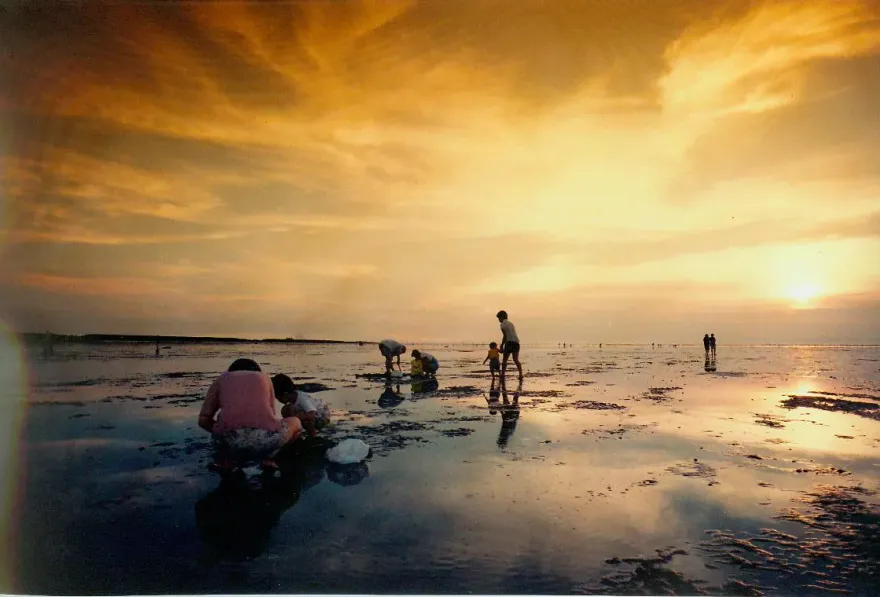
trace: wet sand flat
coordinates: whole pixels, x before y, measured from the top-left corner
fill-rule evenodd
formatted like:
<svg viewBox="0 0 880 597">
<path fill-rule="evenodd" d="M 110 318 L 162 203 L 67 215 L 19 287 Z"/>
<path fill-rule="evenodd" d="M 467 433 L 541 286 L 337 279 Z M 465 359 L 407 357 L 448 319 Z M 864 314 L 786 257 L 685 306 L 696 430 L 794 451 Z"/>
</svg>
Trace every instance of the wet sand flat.
<svg viewBox="0 0 880 597">
<path fill-rule="evenodd" d="M 441 363 L 437 385 L 404 381 L 389 388 L 372 374 L 382 371 L 382 360 L 374 346 L 175 346 L 156 359 L 151 347 L 62 347 L 49 363 L 34 357 L 21 452 L 27 459 L 19 482 L 24 491 L 18 514 L 15 591 L 46 594 L 229 593 L 522 593 L 871 595 L 880 593 L 880 460 L 880 347 L 720 347 L 714 371 L 706 371 L 702 347 L 523 348 L 526 377 L 521 386 L 509 374 L 506 393 L 492 400 L 483 349 L 429 347 Z M 211 458 L 210 437 L 195 425 L 202 398 L 212 379 L 239 356 L 253 357 L 267 373 L 285 372 L 318 394 L 333 410 L 335 423 L 322 435 L 327 442 L 355 436 L 371 444 L 372 456 L 359 467 L 330 467 L 321 459 L 322 445 L 296 455 L 275 480 L 263 484 L 255 474 L 231 491 L 205 468 Z"/>
</svg>

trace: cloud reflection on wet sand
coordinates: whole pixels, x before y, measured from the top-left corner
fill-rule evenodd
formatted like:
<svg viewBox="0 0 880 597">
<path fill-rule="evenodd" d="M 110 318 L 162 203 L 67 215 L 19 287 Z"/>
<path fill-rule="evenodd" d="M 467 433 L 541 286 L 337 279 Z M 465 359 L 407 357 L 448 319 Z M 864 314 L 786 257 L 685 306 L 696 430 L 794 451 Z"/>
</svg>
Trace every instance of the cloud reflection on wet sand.
<svg viewBox="0 0 880 597">
<path fill-rule="evenodd" d="M 52 363 L 37 363 L 29 432 L 28 499 L 21 525 L 22 591 L 167 591 L 173 587 L 147 570 L 147 561 L 167 569 L 178 590 L 213 593 L 266 587 L 270 591 L 399 591 L 568 592 L 613 587 L 624 592 L 649 578 L 653 588 L 722 587 L 732 578 L 756 591 L 774 585 L 771 571 L 755 571 L 725 555 L 719 563 L 702 547 L 708 537 L 757 536 L 767 528 L 799 538 L 818 531 L 793 518 L 777 518 L 818 486 L 876 487 L 874 450 L 880 437 L 878 422 L 846 413 L 780 406 L 788 393 L 877 393 L 877 376 L 861 359 L 873 353 L 777 348 L 728 348 L 718 357 L 718 375 L 705 374 L 699 349 L 635 347 L 524 351 L 527 377 L 516 403 L 518 418 L 511 424 L 512 403 L 488 404 L 489 379 L 471 373 L 480 369 L 466 354 L 432 347 L 442 364 L 438 393 L 413 395 L 405 382 L 393 404 L 382 403 L 384 384 L 355 376 L 378 368 L 372 348 L 294 349 L 260 356 L 269 370 L 313 378 L 334 388 L 320 394 L 333 408 L 338 424 L 326 432 L 331 438 L 362 437 L 375 449 L 366 475 L 333 475 L 321 465 L 292 473 L 298 496 L 272 515 L 245 563 L 204 562 L 207 545 L 197 531 L 193 507 L 217 488 L 217 480 L 203 468 L 210 456 L 209 438 L 194 426 L 198 400 L 175 403 L 175 398 L 195 391 L 196 382 L 179 372 L 221 370 L 246 347 L 193 347 L 188 355 L 150 361 L 134 357 L 65 361 L 62 376 Z M 108 566 L 97 551 L 115 552 L 125 575 L 108 572 L 101 582 L 83 571 Z M 134 378 L 154 400 L 132 400 L 119 390 Z M 57 561 L 62 569 L 51 579 L 24 558 Z M 859 493 L 868 512 L 876 511 L 876 497 Z M 825 580 L 847 584 L 844 569 Z M 293 575 L 284 562 L 299 563 Z M 57 385 L 72 388 L 58 397 Z M 64 404 L 75 397 L 83 406 Z M 58 531 L 67 524 L 77 533 Z M 838 540 L 835 549 L 851 549 Z"/>
</svg>

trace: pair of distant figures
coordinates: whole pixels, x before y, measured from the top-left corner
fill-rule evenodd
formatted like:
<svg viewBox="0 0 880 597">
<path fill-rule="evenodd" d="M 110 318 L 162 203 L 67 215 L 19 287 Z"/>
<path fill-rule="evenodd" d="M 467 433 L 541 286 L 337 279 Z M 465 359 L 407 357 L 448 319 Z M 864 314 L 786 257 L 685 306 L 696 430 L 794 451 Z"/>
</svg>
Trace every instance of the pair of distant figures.
<svg viewBox="0 0 880 597">
<path fill-rule="evenodd" d="M 714 358 L 716 351 L 716 339 L 713 333 L 704 335 L 703 341 L 705 352 L 706 350 L 707 355 L 711 354 Z"/>
<path fill-rule="evenodd" d="M 433 377 L 439 368 L 439 361 L 432 355 L 415 349 L 411 352 L 413 359 L 411 365 L 411 374 L 415 377 Z M 407 352 L 406 346 L 394 340 L 386 339 L 379 343 L 380 352 L 385 359 L 385 370 L 386 376 L 390 377 L 393 369 L 393 357 L 397 358 L 398 369 L 402 370 L 400 363 L 400 357 Z"/>
<path fill-rule="evenodd" d="M 714 334 L 705 334 L 703 341 L 706 357 L 704 368 L 706 372 L 713 372 L 717 370 L 715 361 L 716 353 L 716 340 Z"/>
</svg>

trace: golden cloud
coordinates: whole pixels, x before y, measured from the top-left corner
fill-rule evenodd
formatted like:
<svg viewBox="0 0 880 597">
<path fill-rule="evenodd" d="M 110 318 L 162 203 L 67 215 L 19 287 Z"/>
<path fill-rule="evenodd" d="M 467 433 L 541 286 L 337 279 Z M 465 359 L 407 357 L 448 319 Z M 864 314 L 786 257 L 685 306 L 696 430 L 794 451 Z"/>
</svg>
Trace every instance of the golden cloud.
<svg viewBox="0 0 880 597">
<path fill-rule="evenodd" d="M 594 287 L 603 302 L 648 282 L 678 301 L 677 284 L 704 277 L 721 291 L 702 293 L 702 301 L 765 299 L 763 266 L 778 244 L 811 244 L 821 234 L 853 239 L 864 252 L 876 246 L 858 220 L 875 216 L 880 170 L 870 165 L 875 149 L 870 132 L 880 107 L 869 102 L 872 86 L 856 69 L 831 78 L 819 72 L 824 63 L 853 65 L 880 52 L 880 26 L 870 3 L 763 2 L 716 8 L 705 3 L 657 3 L 657 14 L 636 11 L 627 28 L 617 26 L 626 11 L 616 3 L 561 2 L 541 7 L 478 2 L 452 10 L 441 2 L 94 4 L 65 21 L 41 12 L 36 24 L 9 34 L 15 49 L 1 107 L 15 125 L 2 167 L 9 214 L 6 239 L 27 249 L 67 243 L 113 246 L 133 277 L 86 276 L 75 259 L 49 270 L 48 258 L 65 260 L 57 250 L 3 264 L 28 288 L 87 296 L 129 296 L 127 288 L 139 288 L 156 302 L 169 284 L 194 304 L 227 300 L 323 321 L 318 304 L 361 315 L 399 304 L 403 320 L 415 312 L 486 300 L 531 302 L 555 293 L 566 306 Z M 863 267 L 850 264 L 833 281 L 840 292 L 857 292 L 876 284 Z M 851 259 L 854 244 L 824 245 L 839 260 Z M 189 262 L 180 269 L 149 269 L 162 260 Z M 138 243 L 142 260 L 121 248 Z"/>
</svg>

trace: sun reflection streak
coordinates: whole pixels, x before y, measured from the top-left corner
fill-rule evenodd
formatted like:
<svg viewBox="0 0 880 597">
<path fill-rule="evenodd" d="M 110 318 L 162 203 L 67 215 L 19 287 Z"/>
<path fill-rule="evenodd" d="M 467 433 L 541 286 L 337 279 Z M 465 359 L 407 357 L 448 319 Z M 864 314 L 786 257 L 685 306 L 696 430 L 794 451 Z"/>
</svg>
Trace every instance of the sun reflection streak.
<svg viewBox="0 0 880 597">
<path fill-rule="evenodd" d="M 800 379 L 797 383 L 795 390 L 792 393 L 799 395 L 806 395 L 813 391 L 814 387 L 812 381 L 808 379 Z"/>
</svg>

